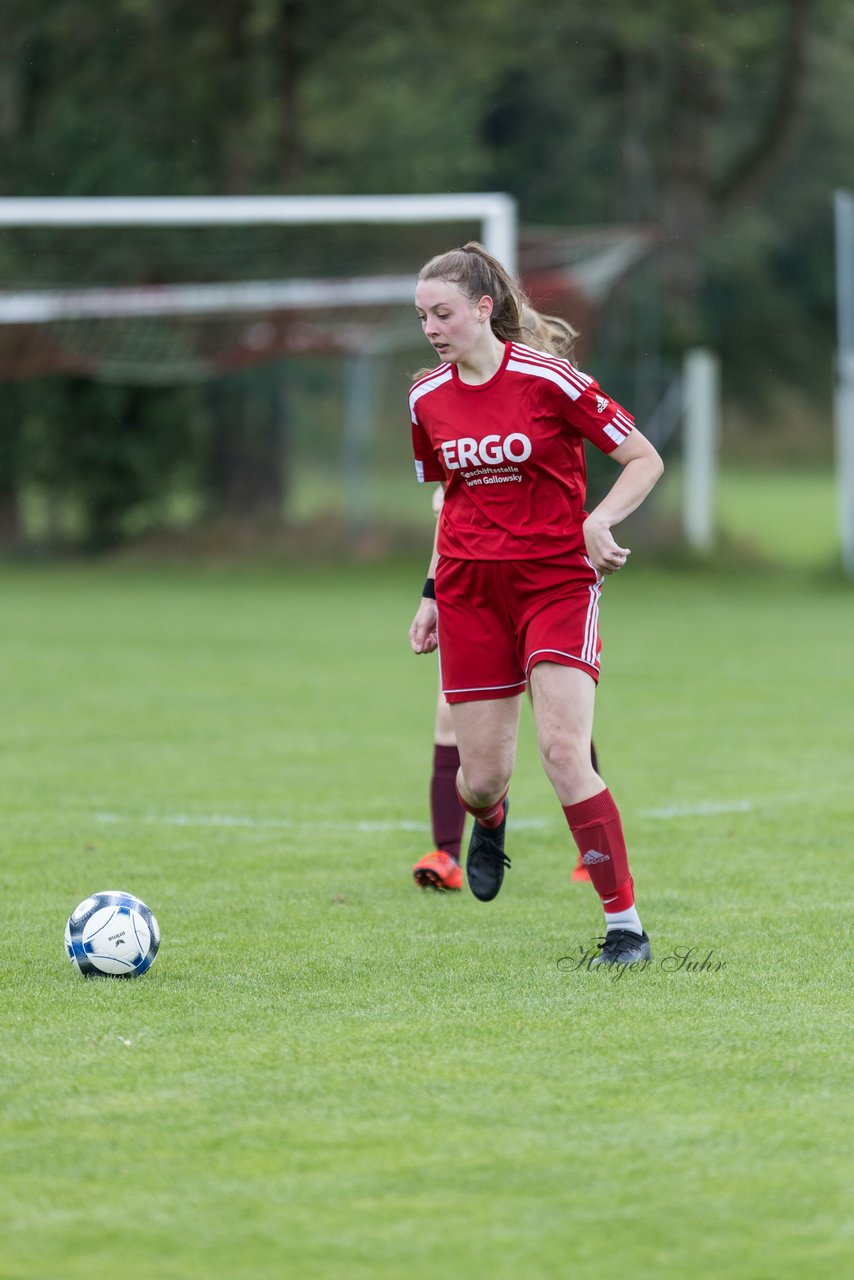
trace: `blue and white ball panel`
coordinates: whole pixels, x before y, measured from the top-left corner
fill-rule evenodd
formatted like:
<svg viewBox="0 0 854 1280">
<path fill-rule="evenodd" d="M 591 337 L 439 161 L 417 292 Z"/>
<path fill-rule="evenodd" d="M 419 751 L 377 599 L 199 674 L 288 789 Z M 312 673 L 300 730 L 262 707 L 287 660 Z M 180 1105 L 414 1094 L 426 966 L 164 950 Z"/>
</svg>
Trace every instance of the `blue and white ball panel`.
<svg viewBox="0 0 854 1280">
<path fill-rule="evenodd" d="M 155 918 L 148 907 L 136 897 L 122 891 L 105 891 L 84 900 L 70 916 L 65 933 L 66 953 L 81 973 L 88 976 L 97 974 L 122 977 L 138 976 L 148 970 L 156 957 L 160 943 L 160 932 Z"/>
</svg>

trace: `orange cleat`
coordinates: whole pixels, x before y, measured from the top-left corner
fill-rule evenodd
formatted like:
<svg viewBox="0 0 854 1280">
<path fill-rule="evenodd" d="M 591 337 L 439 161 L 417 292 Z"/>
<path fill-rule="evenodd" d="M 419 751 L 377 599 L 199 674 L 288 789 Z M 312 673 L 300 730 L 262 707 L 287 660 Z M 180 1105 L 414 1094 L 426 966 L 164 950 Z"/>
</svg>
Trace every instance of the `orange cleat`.
<svg viewBox="0 0 854 1280">
<path fill-rule="evenodd" d="M 446 852 L 438 850 L 427 854 L 418 861 L 412 869 L 413 878 L 421 888 L 431 888 L 438 891 L 460 891 L 463 883 L 462 868 Z"/>
<path fill-rule="evenodd" d="M 579 854 L 578 859 L 572 873 L 571 878 L 573 882 L 590 882 L 590 875 Z"/>
</svg>

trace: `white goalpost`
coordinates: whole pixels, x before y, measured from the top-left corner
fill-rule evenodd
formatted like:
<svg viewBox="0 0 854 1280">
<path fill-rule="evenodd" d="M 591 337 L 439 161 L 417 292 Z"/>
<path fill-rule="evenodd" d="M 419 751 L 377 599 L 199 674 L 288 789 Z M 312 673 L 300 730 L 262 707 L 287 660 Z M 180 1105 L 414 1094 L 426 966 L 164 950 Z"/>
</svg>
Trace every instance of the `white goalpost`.
<svg viewBox="0 0 854 1280">
<path fill-rule="evenodd" d="M 128 386 L 164 387 L 210 383 L 245 370 L 286 370 L 291 449 L 310 478 L 323 447 L 323 466 L 338 455 L 334 502 L 345 512 L 349 529 L 367 526 L 376 502 L 390 499 L 375 470 L 385 420 L 382 411 L 400 367 L 422 343 L 412 304 L 415 274 L 423 259 L 446 247 L 445 236 L 476 237 L 518 277 L 539 309 L 564 315 L 589 335 L 621 279 L 648 256 L 655 245 L 655 229 L 643 226 L 527 227 L 520 246 L 516 201 L 506 193 L 311 196 L 0 198 L 0 379 L 34 379 L 59 373 Z M 682 377 L 673 380 L 648 426 L 667 443 L 683 424 L 685 481 L 682 529 L 689 545 L 706 554 L 714 542 L 714 485 L 719 393 L 716 365 L 708 353 L 691 353 Z M 322 441 L 313 407 L 323 393 L 336 401 L 321 408 L 335 424 Z M 322 377 L 325 392 L 308 391 L 313 357 L 331 357 Z"/>
<path fill-rule="evenodd" d="M 440 229 L 478 239 L 515 274 L 518 270 L 517 208 L 514 198 L 500 191 L 444 194 L 386 195 L 184 197 L 0 198 L 0 379 L 36 378 L 56 372 L 72 372 L 104 382 L 167 386 L 210 381 L 231 372 L 309 356 L 336 356 L 343 371 L 339 460 L 349 527 L 364 526 L 372 503 L 371 460 L 385 370 L 395 352 L 411 349 L 418 340 L 413 303 L 415 275 L 422 260 L 445 246 Z"/>
<path fill-rule="evenodd" d="M 516 201 L 504 192 L 474 193 L 401 195 L 182 197 L 20 197 L 0 199 L 0 226 L 109 227 L 140 225 L 158 226 L 341 224 L 414 224 L 433 221 L 476 220 L 482 223 L 484 244 L 503 261 L 512 273 L 516 270 Z"/>
<path fill-rule="evenodd" d="M 848 577 L 854 578 L 854 192 L 837 190 L 834 200 L 836 249 L 837 345 L 835 411 L 839 518 L 843 570 Z"/>
<path fill-rule="evenodd" d="M 482 243 L 515 274 L 517 269 L 517 218 L 515 201 L 503 192 L 441 195 L 121 198 L 0 198 L 0 228 L 257 227 L 344 225 L 411 225 L 468 220 L 480 223 Z M 411 300 L 413 278 L 409 275 L 358 278 L 262 281 L 116 288 L 0 291 L 0 325 L 42 324 L 54 321 L 135 316 L 207 314 L 402 303 Z"/>
</svg>

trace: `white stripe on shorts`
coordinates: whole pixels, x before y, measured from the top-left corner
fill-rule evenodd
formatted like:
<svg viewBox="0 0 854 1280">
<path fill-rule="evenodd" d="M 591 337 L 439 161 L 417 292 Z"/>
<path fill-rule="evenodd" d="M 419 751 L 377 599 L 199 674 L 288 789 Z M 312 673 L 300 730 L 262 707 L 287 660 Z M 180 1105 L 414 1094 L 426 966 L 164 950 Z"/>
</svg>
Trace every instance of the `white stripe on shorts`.
<svg viewBox="0 0 854 1280">
<path fill-rule="evenodd" d="M 442 692 L 446 695 L 453 694 L 474 693 L 495 691 L 519 687 L 523 688 L 526 682 L 523 678 L 522 680 L 503 685 L 450 689 L 443 688 Z"/>
<path fill-rule="evenodd" d="M 589 599 L 585 623 L 584 642 L 580 655 L 552 648 L 538 649 L 528 656 L 526 663 L 526 674 L 529 675 L 533 658 L 542 653 L 553 653 L 579 661 L 598 671 L 600 666 L 598 655 L 598 632 L 599 600 L 604 579 L 586 555 L 584 560 L 596 574 L 596 581 L 588 587 Z"/>
<path fill-rule="evenodd" d="M 444 687 L 441 659 L 441 646 L 437 646 L 437 653 L 439 672 L 439 685 L 442 691 L 443 695 L 468 693 L 495 692 L 506 689 L 510 689 L 525 685 L 525 679 L 505 685 L 474 687 L 470 688 L 448 689 Z"/>
<path fill-rule="evenodd" d="M 585 629 L 585 639 L 582 654 L 582 659 L 598 669 L 599 663 L 597 651 L 598 647 L 598 631 L 599 601 L 602 585 L 602 578 L 597 576 L 597 581 L 589 587 L 589 601 Z"/>
<path fill-rule="evenodd" d="M 591 662 L 586 658 L 577 654 L 552 648 L 541 648 L 530 654 L 527 660 L 526 667 L 526 672 L 530 675 L 531 666 L 535 657 L 543 653 L 555 654 L 589 666 L 594 670 L 598 670 L 598 663 Z"/>
</svg>

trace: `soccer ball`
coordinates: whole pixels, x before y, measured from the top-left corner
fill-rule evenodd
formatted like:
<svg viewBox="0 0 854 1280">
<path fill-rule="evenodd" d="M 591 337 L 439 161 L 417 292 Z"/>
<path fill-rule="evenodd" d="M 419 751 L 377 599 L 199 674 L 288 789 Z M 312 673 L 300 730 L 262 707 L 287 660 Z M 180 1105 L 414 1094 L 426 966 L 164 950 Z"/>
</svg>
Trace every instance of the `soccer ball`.
<svg viewBox="0 0 854 1280">
<path fill-rule="evenodd" d="M 79 904 L 68 919 L 64 937 L 66 952 L 70 961 L 85 976 L 97 975 L 132 977 L 145 973 L 153 963 L 160 945 L 160 932 L 156 919 L 148 907 L 134 895 L 121 891 L 103 891 L 89 897 Z"/>
</svg>

